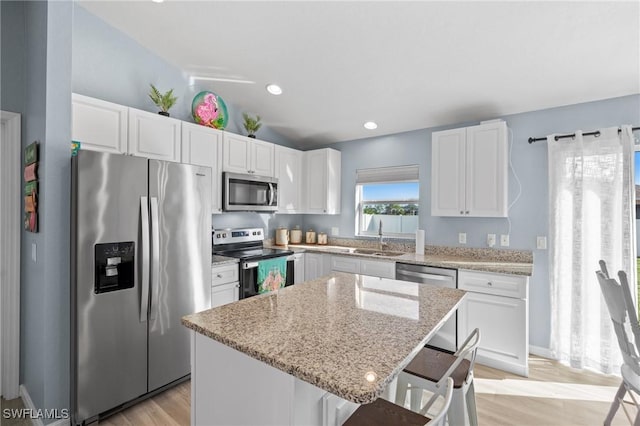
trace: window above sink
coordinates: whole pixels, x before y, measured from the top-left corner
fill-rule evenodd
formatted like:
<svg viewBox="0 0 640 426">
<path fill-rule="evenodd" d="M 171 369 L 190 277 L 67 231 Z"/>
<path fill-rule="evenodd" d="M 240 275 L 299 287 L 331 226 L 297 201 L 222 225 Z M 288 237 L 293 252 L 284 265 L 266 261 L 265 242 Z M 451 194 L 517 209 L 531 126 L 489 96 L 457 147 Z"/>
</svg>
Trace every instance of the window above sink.
<svg viewBox="0 0 640 426">
<path fill-rule="evenodd" d="M 419 198 L 418 165 L 406 166 L 369 169 L 361 169 L 357 171 L 356 186 L 356 200 L 357 206 L 356 225 L 355 229 L 358 236 L 366 236 L 379 237 L 379 222 L 382 221 L 383 237 L 406 238 L 414 238 L 418 228 Z"/>
</svg>

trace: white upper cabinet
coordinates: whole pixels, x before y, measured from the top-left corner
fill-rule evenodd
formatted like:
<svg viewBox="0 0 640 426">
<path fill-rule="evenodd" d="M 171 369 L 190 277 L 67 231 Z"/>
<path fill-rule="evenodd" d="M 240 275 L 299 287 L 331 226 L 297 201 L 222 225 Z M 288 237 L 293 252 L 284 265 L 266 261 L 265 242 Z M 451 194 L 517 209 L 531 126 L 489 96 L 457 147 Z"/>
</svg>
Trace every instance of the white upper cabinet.
<svg viewBox="0 0 640 426">
<path fill-rule="evenodd" d="M 72 140 L 80 142 L 82 149 L 94 150 L 113 153 L 127 153 L 128 107 L 73 93 L 72 98 Z"/>
<path fill-rule="evenodd" d="M 272 177 L 274 176 L 274 144 L 239 135 L 224 132 L 223 141 L 223 171 L 238 173 L 253 174 Z"/>
<path fill-rule="evenodd" d="M 212 213 L 222 213 L 221 193 L 222 185 L 221 181 L 222 159 L 222 146 L 223 132 L 218 130 L 201 125 L 184 122 L 182 124 L 182 147 L 181 162 L 194 165 L 211 167 L 212 171 Z"/>
<path fill-rule="evenodd" d="M 275 145 L 275 176 L 278 180 L 278 213 L 303 213 L 302 202 L 302 170 L 303 152 L 301 151 L 278 145 Z"/>
<path fill-rule="evenodd" d="M 341 153 L 335 149 L 325 148 L 326 149 L 313 150 L 304 152 L 306 192 L 306 208 L 304 212 L 314 214 L 340 214 L 341 196 Z"/>
<path fill-rule="evenodd" d="M 129 133 L 128 152 L 133 155 L 160 160 L 179 162 L 181 154 L 181 121 L 155 113 L 151 113 L 133 108 L 129 108 Z"/>
<path fill-rule="evenodd" d="M 495 217 L 507 217 L 508 189 L 508 148 L 506 123 L 502 121 L 432 133 L 432 186 L 431 215 L 436 216 Z"/>
</svg>

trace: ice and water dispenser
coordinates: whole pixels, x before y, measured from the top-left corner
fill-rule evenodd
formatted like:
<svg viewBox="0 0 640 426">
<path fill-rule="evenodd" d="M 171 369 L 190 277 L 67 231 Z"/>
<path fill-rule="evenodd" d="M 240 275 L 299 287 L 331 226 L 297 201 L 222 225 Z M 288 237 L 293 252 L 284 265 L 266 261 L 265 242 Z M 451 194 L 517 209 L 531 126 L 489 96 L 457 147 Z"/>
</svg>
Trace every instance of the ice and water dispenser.
<svg viewBox="0 0 640 426">
<path fill-rule="evenodd" d="M 135 249 L 134 242 L 119 242 L 115 243 L 95 244 L 95 285 L 94 292 L 97 294 L 125 289 L 134 287 L 135 265 L 134 257 Z"/>
</svg>

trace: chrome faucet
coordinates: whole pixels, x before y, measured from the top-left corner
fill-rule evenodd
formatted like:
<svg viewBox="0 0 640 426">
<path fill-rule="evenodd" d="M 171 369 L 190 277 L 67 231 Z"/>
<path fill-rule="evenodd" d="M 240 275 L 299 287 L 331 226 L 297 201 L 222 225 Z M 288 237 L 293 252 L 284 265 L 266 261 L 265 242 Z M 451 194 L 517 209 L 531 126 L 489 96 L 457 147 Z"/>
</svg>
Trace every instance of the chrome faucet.
<svg viewBox="0 0 640 426">
<path fill-rule="evenodd" d="M 382 222 L 380 219 L 379 224 L 378 234 L 379 236 L 379 250 L 384 250 L 385 245 L 386 245 L 383 241 L 383 233 Z"/>
</svg>

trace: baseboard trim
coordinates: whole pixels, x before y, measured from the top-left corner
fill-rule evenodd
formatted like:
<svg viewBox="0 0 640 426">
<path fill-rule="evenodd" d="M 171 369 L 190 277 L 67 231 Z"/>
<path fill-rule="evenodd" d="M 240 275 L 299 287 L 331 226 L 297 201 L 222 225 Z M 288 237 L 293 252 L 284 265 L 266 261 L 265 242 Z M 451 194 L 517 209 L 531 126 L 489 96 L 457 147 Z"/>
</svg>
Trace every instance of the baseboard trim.
<svg viewBox="0 0 640 426">
<path fill-rule="evenodd" d="M 29 409 L 33 412 L 39 410 L 35 406 L 28 392 L 26 387 L 22 384 L 20 387 L 20 396 L 25 406 L 25 408 Z M 47 424 L 46 426 L 70 426 L 70 419 L 58 419 L 53 422 Z M 45 426 L 41 418 L 33 418 L 31 419 L 33 426 Z"/>
<path fill-rule="evenodd" d="M 529 353 L 532 355 L 540 356 L 541 357 L 554 360 L 555 358 L 552 354 L 551 350 L 547 348 L 537 346 L 529 345 Z"/>
</svg>

